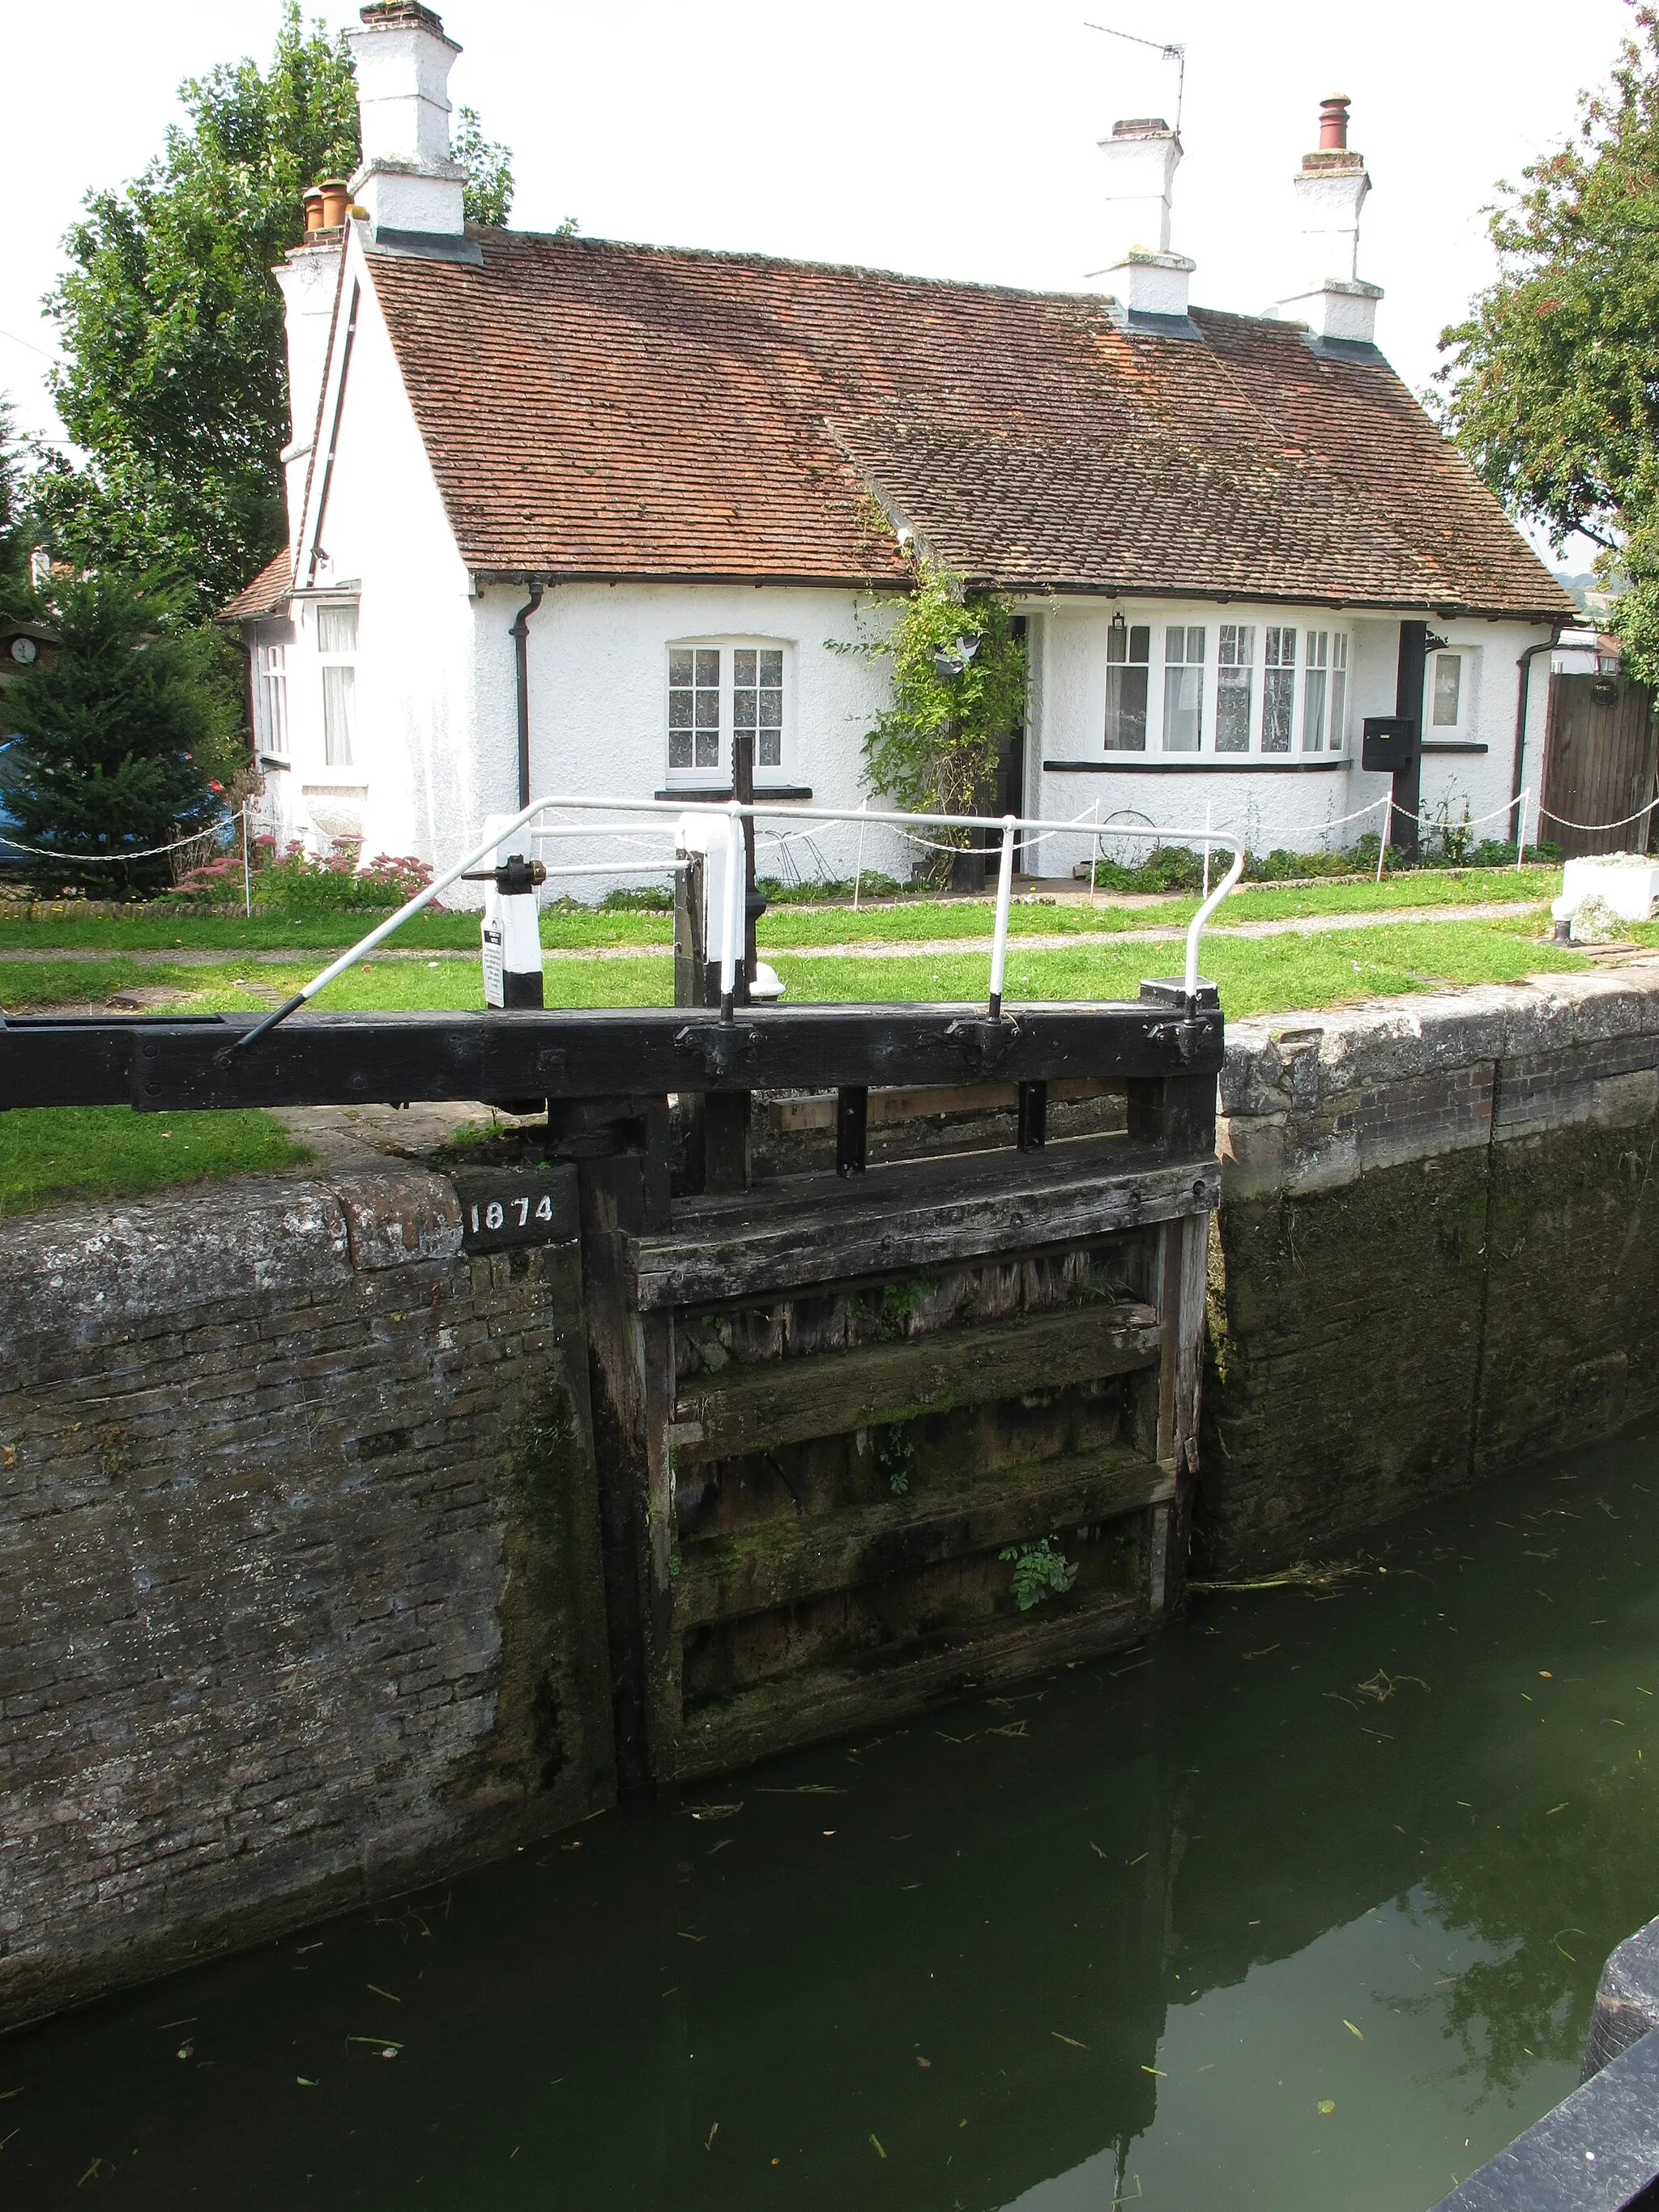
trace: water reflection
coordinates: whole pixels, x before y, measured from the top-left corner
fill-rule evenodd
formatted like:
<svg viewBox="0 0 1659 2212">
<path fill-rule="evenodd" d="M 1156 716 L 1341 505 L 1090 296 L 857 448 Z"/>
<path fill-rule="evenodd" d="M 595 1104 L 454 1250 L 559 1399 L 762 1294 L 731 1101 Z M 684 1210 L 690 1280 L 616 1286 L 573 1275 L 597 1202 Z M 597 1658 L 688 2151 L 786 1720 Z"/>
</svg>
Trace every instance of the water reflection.
<svg viewBox="0 0 1659 2212">
<path fill-rule="evenodd" d="M 1648 1727 L 1659 1692 L 1659 1605 L 1643 1562 L 1656 1530 L 1656 1442 L 1644 1437 L 1442 1510 L 1375 1547 L 1372 1572 L 1325 1601 L 1298 1592 L 1209 1601 L 1158 1649 L 940 1712 L 883 1737 L 808 1753 L 638 1818 L 604 1820 L 451 1891 L 192 1974 L 3 2046 L 0 2136 L 18 2203 L 66 2203 L 88 2170 L 135 2205 L 349 2206 L 736 2208 L 1075 2212 L 1121 2203 L 1407 2209 L 1427 2204 L 1571 2086 L 1601 1957 L 1659 1905 Z"/>
</svg>

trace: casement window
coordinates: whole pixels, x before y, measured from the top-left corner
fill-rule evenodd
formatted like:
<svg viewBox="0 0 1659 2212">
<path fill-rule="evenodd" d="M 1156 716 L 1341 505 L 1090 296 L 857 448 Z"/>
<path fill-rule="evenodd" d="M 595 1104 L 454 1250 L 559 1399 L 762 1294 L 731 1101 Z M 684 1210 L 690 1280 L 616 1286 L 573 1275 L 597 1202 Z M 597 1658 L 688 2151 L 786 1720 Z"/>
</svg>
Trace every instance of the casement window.
<svg viewBox="0 0 1659 2212">
<path fill-rule="evenodd" d="M 1172 625 L 1166 628 L 1163 728 L 1164 751 L 1197 751 L 1201 749 L 1206 629 L 1202 625 Z"/>
<path fill-rule="evenodd" d="M 1267 626 L 1266 631 L 1261 750 L 1264 754 L 1289 754 L 1294 712 L 1297 631 L 1293 626 Z"/>
<path fill-rule="evenodd" d="M 1463 653 L 1442 650 L 1434 655 L 1431 674 L 1431 726 L 1438 731 L 1457 730 L 1462 720 L 1465 668 Z"/>
<path fill-rule="evenodd" d="M 325 758 L 327 767 L 354 766 L 355 672 L 357 643 L 357 607 L 356 602 L 319 602 L 316 607 L 317 645 L 322 678 Z"/>
<path fill-rule="evenodd" d="M 264 755 L 285 757 L 289 751 L 286 646 L 285 642 L 258 643 L 254 652 L 252 702 L 256 749 Z"/>
<path fill-rule="evenodd" d="M 757 642 L 673 645 L 667 649 L 667 772 L 670 783 L 731 787 L 736 736 L 752 734 L 756 776 L 775 780 L 785 767 L 787 726 L 785 703 L 786 648 Z"/>
<path fill-rule="evenodd" d="M 1215 728 L 1215 748 L 1218 753 L 1248 753 L 1250 749 L 1255 687 L 1255 625 L 1224 623 L 1219 628 Z"/>
<path fill-rule="evenodd" d="M 1145 751 L 1146 748 L 1150 666 L 1151 629 L 1149 625 L 1126 626 L 1115 621 L 1108 632 L 1104 749 L 1109 751 Z"/>
</svg>

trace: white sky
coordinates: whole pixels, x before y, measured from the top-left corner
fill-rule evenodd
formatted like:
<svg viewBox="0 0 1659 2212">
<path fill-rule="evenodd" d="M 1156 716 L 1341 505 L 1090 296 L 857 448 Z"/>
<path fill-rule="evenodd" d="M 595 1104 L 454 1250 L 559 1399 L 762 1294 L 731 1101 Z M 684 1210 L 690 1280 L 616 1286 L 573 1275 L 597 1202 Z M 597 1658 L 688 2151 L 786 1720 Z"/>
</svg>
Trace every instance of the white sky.
<svg viewBox="0 0 1659 2212">
<path fill-rule="evenodd" d="M 548 229 L 572 213 L 587 234 L 872 264 L 920 273 L 1067 289 L 1099 263 L 1100 139 L 1118 116 L 1174 112 L 1175 69 L 1155 56 L 1085 27 L 1085 18 L 1188 46 L 1183 161 L 1176 182 L 1173 246 L 1196 258 L 1195 303 L 1253 313 L 1300 286 L 1288 178 L 1316 137 L 1319 97 L 1346 91 L 1375 188 L 1363 217 L 1360 273 L 1385 287 L 1378 340 L 1414 389 L 1435 369 L 1437 335 L 1492 273 L 1481 212 L 1495 185 L 1572 131 L 1577 91 L 1604 80 L 1632 16 L 1626 0 L 1395 0 L 1385 7 L 1284 0 L 1247 9 L 1228 0 L 453 0 L 440 10 L 464 50 L 450 86 L 514 152 L 517 226 Z M 275 0 L 79 0 L 75 9 L 17 8 L 9 20 L 4 173 L 9 242 L 0 299 L 0 380 L 25 430 L 58 434 L 44 382 L 53 337 L 38 301 L 62 265 L 58 243 L 87 190 L 124 182 L 159 148 L 181 77 L 246 52 L 267 59 L 280 9 Z M 356 10 L 326 0 L 315 12 L 340 25 Z"/>
</svg>

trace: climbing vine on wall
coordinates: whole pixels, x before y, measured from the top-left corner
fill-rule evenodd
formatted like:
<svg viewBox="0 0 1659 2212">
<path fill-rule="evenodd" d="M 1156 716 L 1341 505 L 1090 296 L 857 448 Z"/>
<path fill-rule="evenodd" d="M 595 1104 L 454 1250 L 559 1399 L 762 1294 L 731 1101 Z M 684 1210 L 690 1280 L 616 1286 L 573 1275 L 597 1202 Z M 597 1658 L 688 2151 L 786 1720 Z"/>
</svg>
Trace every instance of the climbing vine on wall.
<svg viewBox="0 0 1659 2212">
<path fill-rule="evenodd" d="M 864 738 L 865 780 L 871 792 L 908 811 L 985 813 L 993 805 L 999 748 L 1024 723 L 1027 653 L 1005 600 L 992 592 L 968 592 L 960 578 L 938 566 L 925 566 L 891 629 L 881 639 L 852 648 L 870 657 L 891 659 L 893 703 L 881 713 Z M 960 848 L 967 844 L 969 832 L 940 830 L 939 842 Z M 941 879 L 951 865 L 948 852 L 932 872 Z"/>
</svg>

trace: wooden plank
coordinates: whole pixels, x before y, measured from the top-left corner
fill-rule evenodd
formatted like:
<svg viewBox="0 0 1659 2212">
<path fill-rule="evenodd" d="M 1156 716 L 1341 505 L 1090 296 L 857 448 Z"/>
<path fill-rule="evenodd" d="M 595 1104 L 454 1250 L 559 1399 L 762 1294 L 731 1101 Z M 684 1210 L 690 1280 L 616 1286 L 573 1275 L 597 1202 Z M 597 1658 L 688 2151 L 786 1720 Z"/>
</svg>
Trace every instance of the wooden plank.
<svg viewBox="0 0 1659 2212">
<path fill-rule="evenodd" d="M 672 1234 L 640 1240 L 634 1251 L 637 1300 L 641 1309 L 717 1303 L 798 1286 L 941 1265 L 990 1253 L 1023 1252 L 1083 1241 L 1218 1206 L 1220 1172 L 1214 1158 L 1160 1161 L 1109 1137 L 1050 1145 L 1039 1154 L 999 1153 L 969 1161 L 898 1163 L 874 1167 L 858 1182 L 829 1186 L 822 1199 L 781 1177 L 741 1212 L 695 1206 L 678 1209 Z"/>
<path fill-rule="evenodd" d="M 872 1127 L 954 1114 L 976 1114 L 1017 1110 L 1020 1085 L 1008 1083 L 928 1088 L 875 1091 L 868 1094 L 867 1119 Z M 768 1111 L 773 1127 L 781 1133 L 830 1129 L 836 1123 L 836 1094 L 823 1093 L 768 1101 Z M 1048 1085 L 1049 1097 L 1055 1102 L 1079 1103 L 1098 1097 L 1121 1095 L 1121 1085 L 1090 1079 L 1073 1079 Z"/>
<path fill-rule="evenodd" d="M 975 1006 L 749 1006 L 726 1023 L 708 1008 L 617 1008 L 374 1015 L 298 1013 L 244 1051 L 231 1050 L 255 1018 L 233 1015 L 203 1023 L 10 1021 L 0 1027 L 0 1097 L 9 1106 L 126 1101 L 143 1111 L 388 1100 L 566 1097 L 629 1092 L 674 1093 L 1109 1079 L 1220 1069 L 1224 1039 L 1219 1010 L 1205 1009 L 1194 1024 L 1171 1022 L 1164 1009 L 1140 1002 L 1025 1006 L 996 1022 Z"/>
<path fill-rule="evenodd" d="M 923 1491 L 813 1516 L 784 1519 L 761 1529 L 684 1543 L 675 1591 L 676 1619 L 683 1628 L 788 1604 L 816 1595 L 867 1585 L 918 1567 L 1171 1502 L 1176 1486 L 1155 1462 L 1121 1446 L 983 1472 L 941 1492 Z"/>
<path fill-rule="evenodd" d="M 722 1369 L 682 1382 L 675 1417 L 687 1459 L 726 1457 L 941 1412 L 963 1405 L 1121 1373 L 1151 1364 L 1158 1357 L 1159 1336 L 1156 1316 L 1148 1307 L 1102 1304 L 977 1327 L 958 1328 L 898 1343 Z"/>
<path fill-rule="evenodd" d="M 1023 1622 L 977 1638 L 967 1638 L 884 1668 L 816 1670 L 777 1680 L 687 1717 L 671 1756 L 673 1778 L 686 1780 L 726 1772 L 777 1751 L 840 1735 L 920 1709 L 965 1686 L 989 1687 L 1016 1681 L 1074 1661 L 1097 1656 L 1140 1640 L 1150 1625 L 1146 1604 L 1139 1598 L 1109 1601 L 1085 1612 L 1066 1613 L 1043 1623 Z"/>
</svg>

